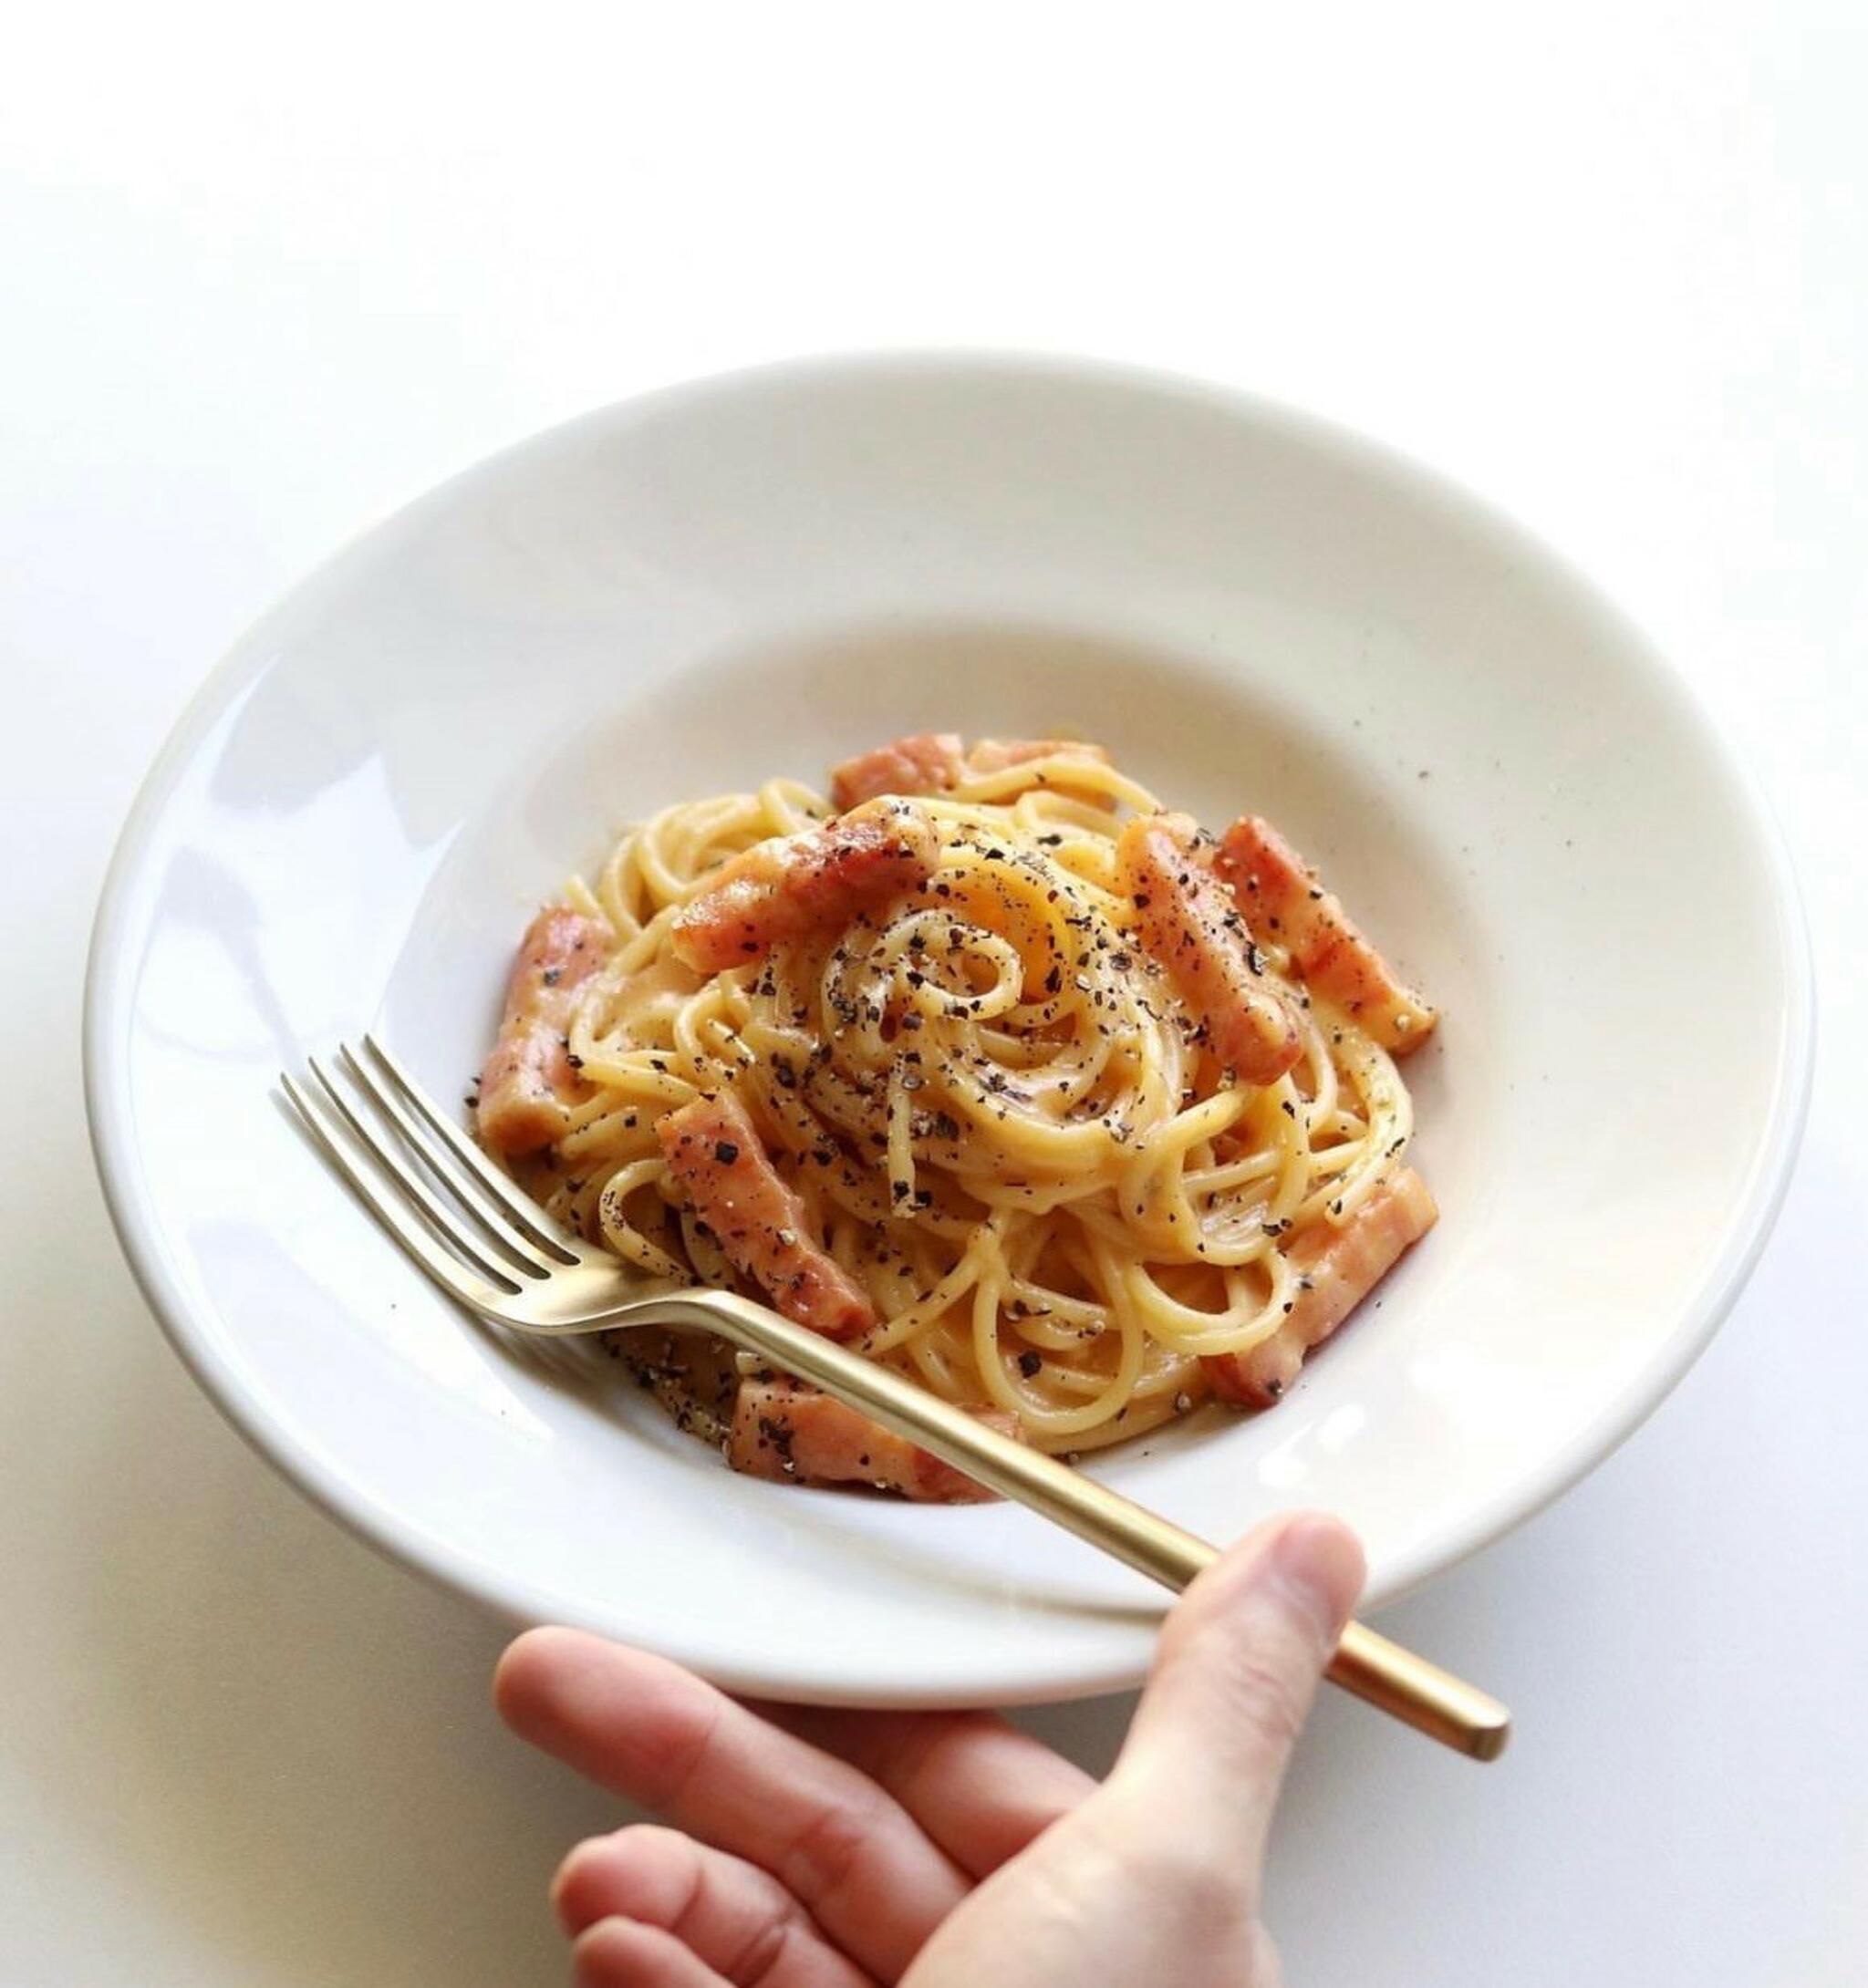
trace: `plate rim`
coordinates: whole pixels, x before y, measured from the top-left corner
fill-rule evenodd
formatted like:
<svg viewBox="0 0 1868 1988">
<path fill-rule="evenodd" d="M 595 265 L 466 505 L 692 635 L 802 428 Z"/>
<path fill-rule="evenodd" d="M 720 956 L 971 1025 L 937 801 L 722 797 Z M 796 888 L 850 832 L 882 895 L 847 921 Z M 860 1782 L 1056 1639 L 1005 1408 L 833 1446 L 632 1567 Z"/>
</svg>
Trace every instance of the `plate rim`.
<svg viewBox="0 0 1868 1988">
<path fill-rule="evenodd" d="M 156 830 L 185 770 L 239 692 L 273 661 L 260 637 L 274 616 L 316 595 L 367 540 L 568 434 L 750 390 L 775 391 L 835 378 L 1046 380 L 1177 400 L 1362 461 L 1493 541 L 1531 558 L 1620 637 L 1628 666 L 1644 671 L 1676 715 L 1692 726 L 1761 860 L 1776 919 L 1783 1015 L 1768 1108 L 1759 1122 L 1738 1210 L 1675 1328 L 1615 1406 L 1545 1459 L 1541 1470 L 1423 1540 L 1389 1573 L 1371 1608 L 1379 1609 L 1483 1549 L 1542 1511 L 1618 1449 L 1671 1394 L 1729 1314 L 1773 1230 L 1791 1179 L 1812 1092 L 1816 1023 L 1813 959 L 1805 911 L 1785 836 L 1759 775 L 1682 670 L 1585 572 L 1510 511 L 1447 473 L 1345 424 L 1238 386 L 1162 368 L 1054 351 L 981 347 L 913 347 L 813 354 L 700 375 L 586 409 L 508 443 L 365 521 L 248 623 L 191 693 L 135 792 L 105 872 L 88 947 L 82 1003 L 83 1090 L 91 1149 L 109 1220 L 140 1293 L 182 1365 L 245 1443 L 304 1496 L 371 1548 L 512 1622 L 567 1619 L 515 1574 L 491 1572 L 407 1527 L 392 1507 L 358 1490 L 265 1413 L 195 1325 L 192 1299 L 166 1248 L 139 1153 L 126 1092 L 133 977 L 123 937 Z M 781 1689 L 797 1702 L 927 1706 L 1061 1702 L 1128 1689 L 1141 1681 L 1143 1664 L 1065 1666 L 905 1695 L 881 1680 L 865 1689 L 841 1678 L 818 1688 L 788 1673 Z M 663 1638 L 675 1660 L 694 1665 L 730 1691 L 773 1694 L 773 1675 L 697 1637 Z"/>
</svg>

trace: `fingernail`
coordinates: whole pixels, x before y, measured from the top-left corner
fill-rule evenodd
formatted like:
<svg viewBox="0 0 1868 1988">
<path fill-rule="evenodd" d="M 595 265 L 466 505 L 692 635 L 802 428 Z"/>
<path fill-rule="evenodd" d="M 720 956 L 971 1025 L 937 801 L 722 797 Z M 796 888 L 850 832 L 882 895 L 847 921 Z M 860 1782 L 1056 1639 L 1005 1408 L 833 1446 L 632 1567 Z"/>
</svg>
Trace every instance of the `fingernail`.
<svg viewBox="0 0 1868 1988">
<path fill-rule="evenodd" d="M 1343 1523 L 1322 1514 L 1298 1514 L 1282 1527 L 1272 1542 L 1269 1562 L 1277 1580 L 1291 1600 L 1312 1618 L 1324 1640 L 1334 1646 L 1351 1616 L 1365 1579 L 1365 1560 L 1358 1539 Z"/>
</svg>

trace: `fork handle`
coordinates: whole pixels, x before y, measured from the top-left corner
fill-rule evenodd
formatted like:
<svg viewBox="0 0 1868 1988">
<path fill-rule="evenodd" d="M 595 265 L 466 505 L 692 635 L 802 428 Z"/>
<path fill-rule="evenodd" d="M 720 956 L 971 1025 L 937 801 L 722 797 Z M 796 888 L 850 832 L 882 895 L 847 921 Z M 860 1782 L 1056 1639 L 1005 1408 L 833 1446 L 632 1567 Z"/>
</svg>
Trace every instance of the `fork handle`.
<svg viewBox="0 0 1868 1988">
<path fill-rule="evenodd" d="M 1219 1548 L 1042 1452 L 1020 1444 L 885 1367 L 870 1362 L 735 1293 L 691 1290 L 628 1305 L 627 1323 L 658 1321 L 708 1330 L 837 1398 L 1008 1498 L 1020 1503 L 1177 1593 L 1220 1557 Z M 1510 1734 L 1510 1714 L 1500 1702 L 1358 1622 L 1349 1623 L 1326 1670 L 1332 1683 L 1456 1751 L 1484 1762 L 1499 1757 Z"/>
</svg>

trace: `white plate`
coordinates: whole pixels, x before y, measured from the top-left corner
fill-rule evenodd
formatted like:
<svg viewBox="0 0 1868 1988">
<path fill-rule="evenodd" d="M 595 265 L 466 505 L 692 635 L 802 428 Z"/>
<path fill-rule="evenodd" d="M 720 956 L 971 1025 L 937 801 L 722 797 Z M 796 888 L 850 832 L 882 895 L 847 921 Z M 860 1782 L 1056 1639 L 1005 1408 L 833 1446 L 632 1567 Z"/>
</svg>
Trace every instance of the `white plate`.
<svg viewBox="0 0 1868 1988">
<path fill-rule="evenodd" d="M 1601 1459 L 1671 1387 L 1729 1306 L 1776 1211 L 1807 1095 L 1811 1005 L 1800 918 L 1780 845 L 1744 780 L 1671 671 L 1583 580 L 1474 502 L 1366 442 L 1248 399 L 1176 381 L 1050 362 L 898 357 L 793 366 L 696 385 L 590 415 L 468 471 L 348 548 L 250 633 L 204 688 L 160 759 L 125 833 L 98 918 L 86 1022 L 89 1110 L 104 1182 L 128 1255 L 175 1346 L 216 1402 L 286 1475 L 369 1541 L 516 1616 L 579 1622 L 671 1653 L 739 1689 L 845 1702 L 970 1703 L 1089 1693 L 1136 1679 L 1161 1598 L 1138 1579 L 1011 1507 L 925 1510 L 738 1479 L 622 1386 L 502 1345 L 437 1299 L 330 1179 L 278 1104 L 275 1072 L 372 1024 L 445 1096 L 461 1094 L 485 1050 L 504 963 L 530 909 L 632 814 L 783 771 L 816 781 L 833 758 L 909 728 L 1016 733 L 1065 725 L 1109 743 L 1141 780 L 1217 826 L 1247 806 L 1275 817 L 1448 1016 L 1438 1041 L 1407 1067 L 1443 1222 L 1272 1413 L 1240 1421 L 1219 1412 L 1098 1467 L 1123 1488 L 1218 1540 L 1290 1504 L 1331 1507 L 1362 1530 L 1380 1600 L 1500 1535 Z"/>
</svg>

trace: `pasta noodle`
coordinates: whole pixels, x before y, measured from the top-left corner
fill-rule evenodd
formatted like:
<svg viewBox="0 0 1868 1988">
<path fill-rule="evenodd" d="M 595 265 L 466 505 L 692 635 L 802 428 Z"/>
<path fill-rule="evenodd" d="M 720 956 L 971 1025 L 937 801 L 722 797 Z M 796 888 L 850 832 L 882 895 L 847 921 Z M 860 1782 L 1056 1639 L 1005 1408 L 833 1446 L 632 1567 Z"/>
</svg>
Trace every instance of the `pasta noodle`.
<svg viewBox="0 0 1868 1988">
<path fill-rule="evenodd" d="M 1122 851 L 1125 823 L 1158 814 L 1157 799 L 1091 749 L 1040 745 L 959 755 L 909 802 L 875 802 L 883 835 L 911 828 L 924 874 L 911 887 L 839 916 L 813 901 L 815 924 L 715 971 L 684 959 L 680 935 L 773 837 L 803 845 L 846 813 L 794 780 L 669 807 L 622 834 L 598 875 L 567 887 L 568 911 L 602 927 L 601 959 L 565 998 L 560 1036 L 566 1064 L 549 1143 L 510 1164 L 554 1213 L 653 1279 L 735 1284 L 770 1298 L 677 1163 L 669 1116 L 708 1098 L 732 1100 L 801 1216 L 787 1247 L 821 1248 L 867 1303 L 854 1347 L 954 1402 L 1009 1415 L 1024 1442 L 1072 1456 L 1156 1429 L 1212 1396 L 1221 1362 L 1265 1347 L 1331 1266 L 1326 1245 L 1396 1179 L 1414 1127 L 1410 1097 L 1388 1050 L 1266 924 L 1215 936 L 1295 1030 L 1290 1066 L 1266 1082 L 1246 1082 L 1215 1050 L 1216 1019 L 1189 1001 L 1176 959 L 1151 953 Z M 627 1348 L 649 1383 L 700 1434 L 723 1438 L 745 1357 L 690 1364 L 657 1341 Z M 711 1135 L 715 1152 L 742 1168 L 738 1138 Z M 1188 861 L 1217 861 L 1209 837 Z"/>
</svg>

